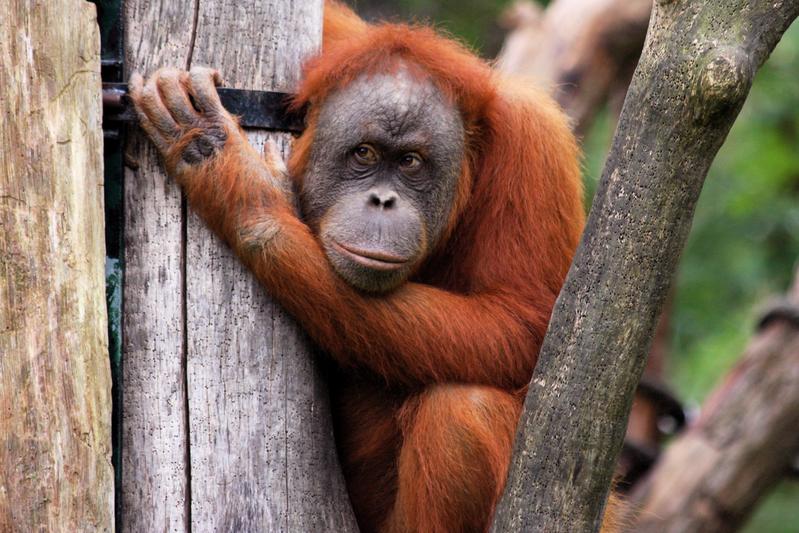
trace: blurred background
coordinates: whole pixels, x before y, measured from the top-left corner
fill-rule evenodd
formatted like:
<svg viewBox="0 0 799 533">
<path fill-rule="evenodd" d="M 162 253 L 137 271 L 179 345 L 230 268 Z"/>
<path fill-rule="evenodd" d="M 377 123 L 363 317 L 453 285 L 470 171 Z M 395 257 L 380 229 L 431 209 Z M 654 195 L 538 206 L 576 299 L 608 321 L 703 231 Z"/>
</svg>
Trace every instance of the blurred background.
<svg viewBox="0 0 799 533">
<path fill-rule="evenodd" d="M 799 25 L 793 25 L 757 77 L 746 104 L 710 171 L 696 214 L 664 323 L 655 342 L 660 355 L 655 370 L 690 412 L 696 411 L 713 387 L 742 354 L 765 303 L 775 295 L 783 294 L 790 286 L 799 254 L 799 35 Z M 561 89 L 561 101 L 573 117 L 583 145 L 587 206 L 600 176 L 626 86 L 643 38 L 642 27 L 631 0 L 631 13 L 622 13 L 617 9 L 596 17 L 598 30 L 575 29 L 573 19 L 555 27 L 562 29 L 566 48 L 583 39 L 591 47 L 587 32 L 613 35 L 612 42 L 590 58 L 591 67 L 579 69 L 579 59 L 555 56 L 555 63 L 567 64 L 566 72 L 542 59 L 528 60 L 550 45 L 537 41 L 548 30 L 544 12 L 526 4 L 512 4 L 505 0 L 349 0 L 361 15 L 372 20 L 416 20 L 431 24 L 454 35 L 487 59 L 501 58 L 507 71 L 531 69 L 545 72 L 543 79 Z M 750 533 L 776 533 L 799 532 L 799 480 L 786 478 L 759 508 L 745 530 Z M 507 40 L 511 32 L 519 42 L 527 39 L 526 44 Z M 586 8 L 586 17 L 596 15 Z"/>
</svg>

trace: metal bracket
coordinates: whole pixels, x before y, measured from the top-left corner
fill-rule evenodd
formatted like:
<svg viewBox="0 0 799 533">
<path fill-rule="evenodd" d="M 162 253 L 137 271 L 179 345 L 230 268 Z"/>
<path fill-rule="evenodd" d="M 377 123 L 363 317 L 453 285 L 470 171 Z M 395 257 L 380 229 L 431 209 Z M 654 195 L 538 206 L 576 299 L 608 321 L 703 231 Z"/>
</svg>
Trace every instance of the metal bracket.
<svg viewBox="0 0 799 533">
<path fill-rule="evenodd" d="M 304 110 L 297 112 L 290 110 L 291 95 L 287 93 L 226 88 L 219 88 L 218 92 L 223 105 L 232 114 L 238 116 L 242 127 L 294 133 L 301 133 L 304 129 Z M 103 83 L 103 119 L 105 124 L 111 125 L 122 122 L 136 122 L 136 116 L 127 95 L 128 89 L 125 83 Z"/>
<path fill-rule="evenodd" d="M 761 331 L 773 322 L 780 321 L 786 322 L 795 328 L 799 328 L 799 305 L 787 299 L 779 299 L 771 303 L 764 311 L 756 327 L 756 331 Z"/>
</svg>

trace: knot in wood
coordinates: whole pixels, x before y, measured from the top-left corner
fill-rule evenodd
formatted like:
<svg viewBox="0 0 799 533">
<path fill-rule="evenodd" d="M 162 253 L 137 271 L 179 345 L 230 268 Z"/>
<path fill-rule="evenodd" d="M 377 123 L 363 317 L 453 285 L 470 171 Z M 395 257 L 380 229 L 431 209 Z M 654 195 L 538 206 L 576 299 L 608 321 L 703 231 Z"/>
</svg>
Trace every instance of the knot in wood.
<svg viewBox="0 0 799 533">
<path fill-rule="evenodd" d="M 718 47 L 709 51 L 698 78 L 694 95 L 696 104 L 695 113 L 696 120 L 701 123 L 708 123 L 718 117 L 725 115 L 742 104 L 751 86 L 753 75 L 752 65 L 747 55 L 737 47 Z"/>
</svg>

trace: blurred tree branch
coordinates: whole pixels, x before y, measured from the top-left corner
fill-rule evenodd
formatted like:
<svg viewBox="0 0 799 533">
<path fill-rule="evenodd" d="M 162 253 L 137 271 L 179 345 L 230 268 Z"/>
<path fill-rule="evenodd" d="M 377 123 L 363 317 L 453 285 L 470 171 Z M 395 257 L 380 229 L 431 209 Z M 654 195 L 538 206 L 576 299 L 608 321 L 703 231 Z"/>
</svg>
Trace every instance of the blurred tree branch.
<svg viewBox="0 0 799 533">
<path fill-rule="evenodd" d="M 698 196 L 709 167 L 746 98 L 754 76 L 799 11 L 799 2 L 760 0 L 656 0 L 643 53 L 628 93 L 583 239 L 553 313 L 521 419 L 506 490 L 495 516 L 494 531 L 595 531 L 599 526 L 616 459 L 620 450 L 633 393 L 644 366 L 649 343 L 688 232 Z"/>
<path fill-rule="evenodd" d="M 705 403 L 701 417 L 671 445 L 649 476 L 635 491 L 632 499 L 640 510 L 636 531 L 666 533 L 711 531 L 721 533 L 737 531 L 763 495 L 777 483 L 792 466 L 792 460 L 799 452 L 799 317 L 799 270 L 793 286 L 785 300 L 768 312 L 739 362 Z"/>
<path fill-rule="evenodd" d="M 497 59 L 497 69 L 507 73 L 534 77 L 538 82 L 551 87 L 555 97 L 573 120 L 578 136 L 587 132 L 597 112 L 609 100 L 620 107 L 643 46 L 653 0 L 554 0 L 545 11 L 528 0 L 518 0 L 504 15 L 502 24 L 511 30 Z"/>
</svg>

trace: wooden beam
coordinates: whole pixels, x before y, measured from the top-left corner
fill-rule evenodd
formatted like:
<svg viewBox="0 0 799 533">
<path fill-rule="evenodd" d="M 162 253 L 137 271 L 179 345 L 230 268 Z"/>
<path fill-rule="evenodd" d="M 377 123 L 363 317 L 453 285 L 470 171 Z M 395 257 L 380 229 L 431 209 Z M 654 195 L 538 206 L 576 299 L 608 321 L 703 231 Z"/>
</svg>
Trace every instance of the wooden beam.
<svg viewBox="0 0 799 533">
<path fill-rule="evenodd" d="M 122 500 L 119 521 L 122 531 L 187 531 L 189 526 L 188 443 L 185 366 L 184 273 L 183 213 L 180 189 L 164 175 L 156 152 L 139 132 L 131 129 L 128 138 L 124 191 L 124 257 L 122 355 L 122 435 L 120 496 Z M 148 73 L 161 66 L 188 66 L 193 35 L 194 2 L 128 0 L 124 4 L 126 78 L 133 69 Z"/>
<path fill-rule="evenodd" d="M 94 5 L 80 0 L 55 0 L 44 2 L 13 2 L 0 17 L 0 531 L 38 532 L 113 531 L 113 472 L 111 462 L 111 381 L 108 351 L 104 272 L 105 257 L 103 199 L 103 145 L 101 118 L 99 35 Z"/>
<path fill-rule="evenodd" d="M 125 314 L 138 335 L 127 335 L 124 369 L 125 418 L 129 430 L 124 434 L 123 455 L 124 530 L 136 531 L 172 529 L 197 531 L 356 531 L 356 527 L 335 453 L 326 386 L 313 360 L 313 348 L 294 322 L 271 300 L 225 246 L 191 213 L 187 214 L 173 183 L 168 184 L 151 148 L 140 146 L 141 136 L 133 146 L 139 169 L 127 174 L 126 252 L 135 260 L 133 273 L 127 261 Z M 219 69 L 229 86 L 245 89 L 292 91 L 299 78 L 301 62 L 321 45 L 322 1 L 269 0 L 245 5 L 234 0 L 191 2 L 128 0 L 126 6 L 128 68 L 149 73 L 161 66 L 211 66 Z M 259 150 L 269 136 L 253 131 L 248 136 Z M 291 138 L 287 135 L 273 135 L 285 152 Z"/>
</svg>

